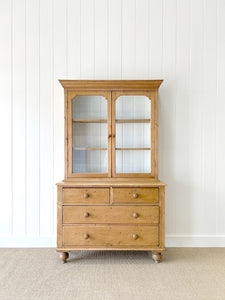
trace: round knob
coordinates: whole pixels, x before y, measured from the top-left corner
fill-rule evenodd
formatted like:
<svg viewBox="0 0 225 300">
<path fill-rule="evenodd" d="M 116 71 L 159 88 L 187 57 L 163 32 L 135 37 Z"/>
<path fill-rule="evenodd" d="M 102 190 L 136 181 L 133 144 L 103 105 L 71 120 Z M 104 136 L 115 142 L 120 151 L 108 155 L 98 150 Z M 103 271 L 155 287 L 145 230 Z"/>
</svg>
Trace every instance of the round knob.
<svg viewBox="0 0 225 300">
<path fill-rule="evenodd" d="M 134 193 L 133 196 L 133 198 L 138 198 L 138 194 L 136 193 Z"/>
<path fill-rule="evenodd" d="M 89 197 L 88 193 L 85 193 L 84 196 L 84 198 L 88 198 Z"/>
<path fill-rule="evenodd" d="M 112 137 L 115 138 L 115 134 L 112 134 Z"/>
<path fill-rule="evenodd" d="M 84 212 L 84 216 L 86 219 L 89 215 L 89 213 L 88 212 Z"/>
<path fill-rule="evenodd" d="M 135 218 L 139 217 L 138 216 L 138 215 L 135 211 L 133 214 L 134 219 Z"/>
<path fill-rule="evenodd" d="M 109 133 L 108 138 L 111 138 L 113 136 L 110 134 Z"/>
<path fill-rule="evenodd" d="M 138 235 L 137 234 L 133 234 L 132 237 L 132 238 L 136 240 L 138 237 Z"/>
<path fill-rule="evenodd" d="M 89 235 L 85 233 L 84 235 L 84 239 L 88 239 L 89 237 Z"/>
</svg>

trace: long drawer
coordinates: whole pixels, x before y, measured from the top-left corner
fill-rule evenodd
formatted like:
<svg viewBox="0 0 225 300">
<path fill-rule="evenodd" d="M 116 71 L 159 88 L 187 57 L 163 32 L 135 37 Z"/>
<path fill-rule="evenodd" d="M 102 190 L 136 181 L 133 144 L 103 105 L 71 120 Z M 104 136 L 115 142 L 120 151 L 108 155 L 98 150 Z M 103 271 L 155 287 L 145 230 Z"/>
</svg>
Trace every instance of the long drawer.
<svg viewBox="0 0 225 300">
<path fill-rule="evenodd" d="M 159 193 L 158 188 L 113 188 L 113 203 L 118 203 L 116 204 L 122 203 L 126 204 L 131 203 L 136 203 L 134 204 L 143 203 L 147 203 L 149 204 L 154 203 L 158 203 L 159 199 Z"/>
<path fill-rule="evenodd" d="M 109 188 L 64 188 L 63 191 L 63 203 L 66 204 L 80 204 L 84 205 L 95 204 L 109 204 Z"/>
<path fill-rule="evenodd" d="M 117 223 L 122 224 L 138 224 L 153 225 L 159 223 L 159 206 L 83 206 L 63 206 L 63 224 L 88 223 L 106 223 L 113 224 Z"/>
<path fill-rule="evenodd" d="M 122 246 L 120 245 L 129 246 L 158 246 L 159 241 L 158 226 L 131 226 L 111 225 L 113 226 L 105 225 L 63 225 L 63 246 L 92 246 L 90 245 L 99 246 Z"/>
</svg>

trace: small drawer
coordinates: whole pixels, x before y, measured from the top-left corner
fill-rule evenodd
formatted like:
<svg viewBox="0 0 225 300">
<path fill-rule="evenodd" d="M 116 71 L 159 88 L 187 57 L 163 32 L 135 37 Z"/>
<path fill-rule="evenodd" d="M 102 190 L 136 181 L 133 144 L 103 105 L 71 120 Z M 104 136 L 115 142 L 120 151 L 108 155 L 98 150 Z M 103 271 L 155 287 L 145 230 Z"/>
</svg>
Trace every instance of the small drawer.
<svg viewBox="0 0 225 300">
<path fill-rule="evenodd" d="M 159 195 L 158 188 L 114 188 L 113 191 L 113 203 L 136 203 L 134 204 L 143 203 L 147 203 L 149 204 L 154 203 L 158 203 L 159 199 Z"/>
<path fill-rule="evenodd" d="M 159 206 L 85 206 L 87 207 L 80 206 L 63 206 L 63 224 L 87 223 L 91 224 L 93 223 L 126 224 L 155 225 L 159 223 Z"/>
<path fill-rule="evenodd" d="M 111 225 L 113 226 L 105 225 L 77 225 L 69 226 L 63 225 L 63 246 L 105 246 L 103 247 L 111 246 L 158 246 L 158 226 L 129 226 Z"/>
<path fill-rule="evenodd" d="M 95 204 L 109 204 L 109 189 L 107 188 L 64 188 L 63 191 L 63 204 L 80 204 L 84 205 Z"/>
</svg>

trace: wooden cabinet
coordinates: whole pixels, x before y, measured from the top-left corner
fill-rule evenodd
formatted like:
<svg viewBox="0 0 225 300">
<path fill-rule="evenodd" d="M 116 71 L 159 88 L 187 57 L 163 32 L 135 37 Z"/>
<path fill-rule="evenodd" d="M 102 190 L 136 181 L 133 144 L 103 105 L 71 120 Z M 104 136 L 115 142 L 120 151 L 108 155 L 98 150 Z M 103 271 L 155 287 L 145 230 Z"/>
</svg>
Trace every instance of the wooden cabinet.
<svg viewBox="0 0 225 300">
<path fill-rule="evenodd" d="M 165 184 L 159 181 L 158 176 L 158 89 L 162 81 L 158 80 L 131 81 L 127 80 L 107 81 L 59 80 L 64 88 L 65 128 L 65 176 L 64 181 L 58 183 L 57 218 L 57 251 L 61 252 L 61 258 L 65 263 L 69 256 L 68 251 L 73 250 L 148 250 L 153 251 L 153 259 L 158 263 L 161 258 L 161 252 L 165 251 L 164 238 L 164 202 Z"/>
</svg>

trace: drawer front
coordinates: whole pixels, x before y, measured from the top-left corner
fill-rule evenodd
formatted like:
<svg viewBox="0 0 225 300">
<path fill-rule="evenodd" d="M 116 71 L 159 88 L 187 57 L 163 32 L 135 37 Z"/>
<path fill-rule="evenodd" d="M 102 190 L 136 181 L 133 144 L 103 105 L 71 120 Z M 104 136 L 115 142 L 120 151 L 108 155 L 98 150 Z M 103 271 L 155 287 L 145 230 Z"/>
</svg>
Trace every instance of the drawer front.
<svg viewBox="0 0 225 300">
<path fill-rule="evenodd" d="M 137 203 L 135 204 L 142 203 L 149 203 L 147 204 L 154 203 L 158 203 L 159 199 L 158 193 L 158 188 L 113 188 L 113 203 Z"/>
<path fill-rule="evenodd" d="M 63 245 L 66 246 L 105 246 L 122 246 L 120 245 L 129 246 L 158 246 L 158 226 L 124 226 L 114 225 L 110 226 L 98 225 L 78 225 L 68 226 L 64 225 L 63 228 Z"/>
<path fill-rule="evenodd" d="M 109 189 L 107 188 L 64 188 L 63 191 L 63 203 L 66 204 L 80 204 L 84 205 L 95 204 L 109 204 Z"/>
<path fill-rule="evenodd" d="M 63 224 L 86 223 L 109 223 L 113 224 L 117 223 L 122 224 L 126 223 L 129 224 L 138 224 L 153 225 L 159 223 L 159 206 L 88 206 L 84 207 L 80 206 L 63 206 Z"/>
</svg>

